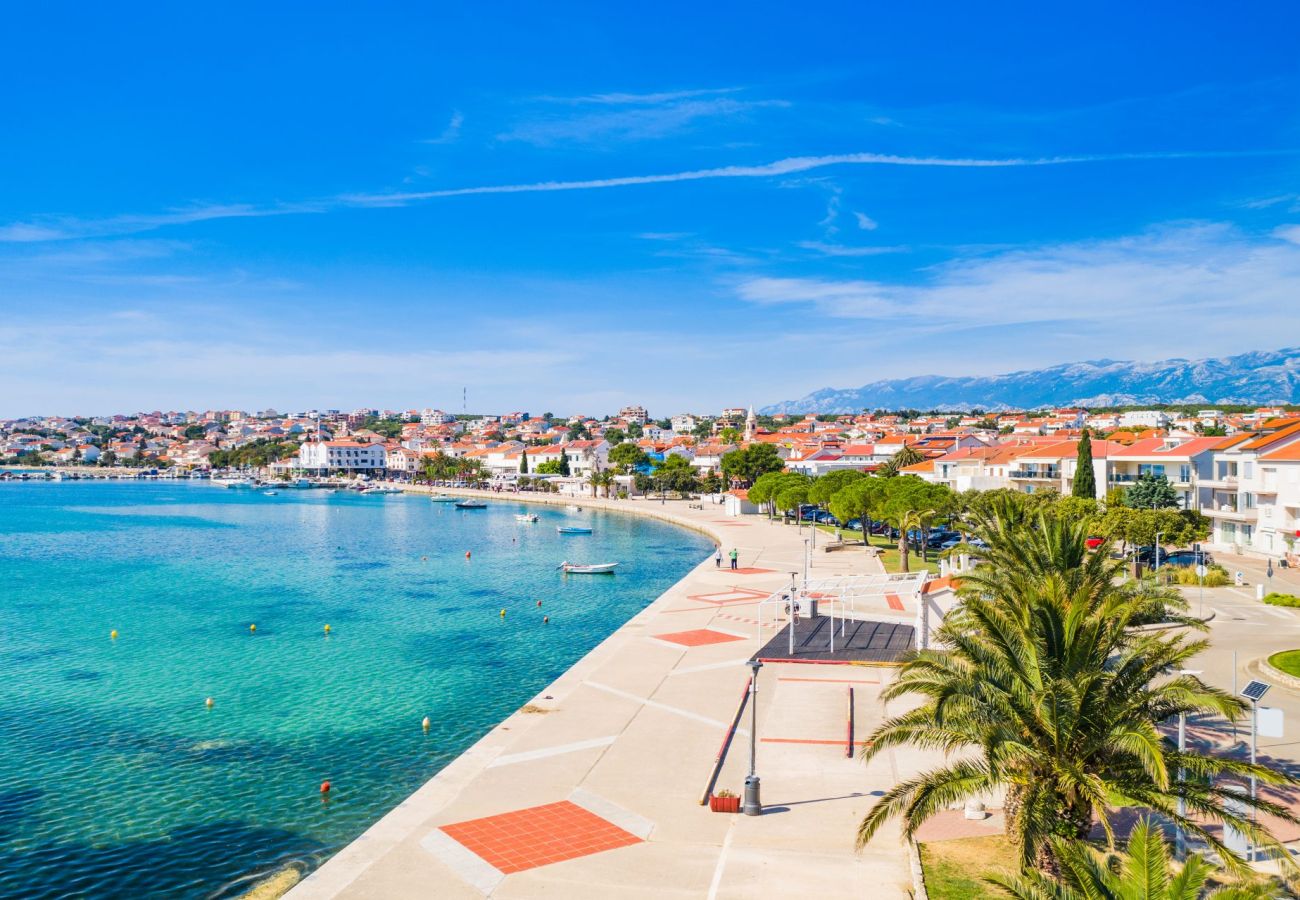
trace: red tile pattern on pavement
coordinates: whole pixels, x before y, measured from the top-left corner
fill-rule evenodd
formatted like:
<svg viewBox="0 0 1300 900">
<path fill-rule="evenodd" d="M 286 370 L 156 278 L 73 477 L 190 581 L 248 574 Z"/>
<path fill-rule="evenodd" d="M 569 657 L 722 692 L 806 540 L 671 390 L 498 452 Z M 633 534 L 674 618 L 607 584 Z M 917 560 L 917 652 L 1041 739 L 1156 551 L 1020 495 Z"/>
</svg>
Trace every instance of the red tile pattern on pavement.
<svg viewBox="0 0 1300 900">
<path fill-rule="evenodd" d="M 679 632 L 655 635 L 655 638 L 688 647 L 694 647 L 743 640 L 743 638 L 730 634 L 709 629 L 695 629 Z"/>
<path fill-rule="evenodd" d="M 751 603 L 758 598 L 766 598 L 770 592 L 735 587 L 728 590 L 701 594 L 688 595 L 688 599 L 715 605 Z"/>
<path fill-rule="evenodd" d="M 729 571 L 733 574 L 751 575 L 772 573 L 777 570 L 755 567 L 740 567 Z"/>
<path fill-rule="evenodd" d="M 504 874 L 508 874 L 643 842 L 640 838 L 568 800 L 555 803 L 442 826 L 442 831 Z"/>
</svg>

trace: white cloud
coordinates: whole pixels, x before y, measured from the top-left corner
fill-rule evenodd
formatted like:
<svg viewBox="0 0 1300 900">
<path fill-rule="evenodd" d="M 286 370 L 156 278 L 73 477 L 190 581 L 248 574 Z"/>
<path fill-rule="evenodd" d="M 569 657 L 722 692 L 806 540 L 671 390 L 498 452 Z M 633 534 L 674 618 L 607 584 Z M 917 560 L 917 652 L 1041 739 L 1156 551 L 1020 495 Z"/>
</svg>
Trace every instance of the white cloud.
<svg viewBox="0 0 1300 900">
<path fill-rule="evenodd" d="M 928 271 L 924 282 L 913 284 L 880 281 L 757 277 L 740 282 L 735 289 L 739 298 L 758 305 L 807 304 L 826 317 L 887 320 L 902 329 L 931 331 L 1045 323 L 1086 323 L 1154 341 L 1201 339 L 1222 334 L 1275 336 L 1279 326 L 1295 329 L 1294 297 L 1300 296 L 1300 249 L 1290 231 L 1275 238 L 1248 236 L 1225 224 L 1183 224 L 1159 227 L 1135 236 L 1002 252 L 991 256 L 956 260 Z"/>
<path fill-rule="evenodd" d="M 569 104 L 632 105 L 650 105 L 668 103 L 705 96 L 736 93 L 743 89 L 738 87 L 726 87 L 643 93 L 614 92 L 570 97 L 545 96 L 537 99 L 549 102 Z"/>
<path fill-rule="evenodd" d="M 832 257 L 863 257 L 907 252 L 909 248 L 902 246 L 880 246 L 856 247 L 813 241 L 797 242 L 799 247 Z"/>
<path fill-rule="evenodd" d="M 246 204 L 212 204 L 178 208 L 152 214 L 128 214 L 96 219 L 49 216 L 36 221 L 0 226 L 0 242 L 16 243 L 61 240 L 129 234 L 158 229 L 164 227 L 218 219 L 251 218 L 325 211 L 328 207 L 322 204 L 307 202 L 262 207 Z"/>
<path fill-rule="evenodd" d="M 455 142 L 459 137 L 464 120 L 463 114 L 458 110 L 453 110 L 450 120 L 438 137 L 422 140 L 421 143 L 430 144 L 447 144 Z"/>
<path fill-rule="evenodd" d="M 863 230 L 874 231 L 879 227 L 876 221 L 862 212 L 854 211 L 854 215 L 859 229 Z"/>
<path fill-rule="evenodd" d="M 1276 237 L 1296 244 L 1300 244 L 1300 225 L 1290 225 L 1277 228 L 1273 233 Z"/>
<path fill-rule="evenodd" d="M 548 114 L 527 120 L 498 135 L 498 140 L 523 142 L 539 146 L 550 146 L 563 143 L 595 143 L 659 139 L 678 133 L 702 121 L 722 118 L 735 119 L 761 109 L 788 107 L 788 102 L 777 100 L 761 100 L 749 101 L 723 97 L 676 100 L 672 102 L 644 105 L 621 105 L 617 108 L 575 115 L 559 116 Z"/>
</svg>

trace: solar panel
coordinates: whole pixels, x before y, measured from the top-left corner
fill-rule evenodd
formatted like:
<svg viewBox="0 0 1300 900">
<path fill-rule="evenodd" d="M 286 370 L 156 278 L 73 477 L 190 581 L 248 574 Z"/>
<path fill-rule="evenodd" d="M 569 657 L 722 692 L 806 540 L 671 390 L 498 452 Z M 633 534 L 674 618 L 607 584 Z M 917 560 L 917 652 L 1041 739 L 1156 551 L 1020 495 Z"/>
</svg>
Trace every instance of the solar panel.
<svg viewBox="0 0 1300 900">
<path fill-rule="evenodd" d="M 1261 681 L 1251 680 L 1241 691 L 1241 695 L 1253 701 L 1259 701 L 1267 692 L 1272 686 Z"/>
</svg>

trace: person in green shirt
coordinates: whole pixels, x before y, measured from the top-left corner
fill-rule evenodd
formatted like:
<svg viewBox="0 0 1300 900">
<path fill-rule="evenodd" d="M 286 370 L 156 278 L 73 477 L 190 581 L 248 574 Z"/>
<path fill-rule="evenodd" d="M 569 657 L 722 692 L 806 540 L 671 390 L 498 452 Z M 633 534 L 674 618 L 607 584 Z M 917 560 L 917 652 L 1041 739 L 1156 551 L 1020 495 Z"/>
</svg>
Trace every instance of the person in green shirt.
<svg viewBox="0 0 1300 900">
<path fill-rule="evenodd" d="M 730 568 L 733 570 L 737 570 L 738 550 L 733 547 L 728 554 L 730 562 Z"/>
</svg>

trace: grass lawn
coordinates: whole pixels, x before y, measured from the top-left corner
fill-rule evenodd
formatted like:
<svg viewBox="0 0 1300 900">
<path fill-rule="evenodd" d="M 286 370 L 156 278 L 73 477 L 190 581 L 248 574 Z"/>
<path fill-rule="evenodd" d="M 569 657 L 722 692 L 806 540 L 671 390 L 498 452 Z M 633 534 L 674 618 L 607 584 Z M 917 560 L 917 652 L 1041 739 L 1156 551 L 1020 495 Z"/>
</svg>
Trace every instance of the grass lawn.
<svg viewBox="0 0 1300 900">
<path fill-rule="evenodd" d="M 1285 673 L 1293 676 L 1300 677 L 1300 650 L 1289 650 L 1274 654 L 1268 658 L 1268 664 Z"/>
<path fill-rule="evenodd" d="M 931 900 L 978 900 L 982 898 L 999 898 L 1007 896 L 981 880 L 985 875 L 995 872 L 1011 873 L 1016 869 L 1014 850 L 1006 837 L 999 835 L 942 841 L 921 845 L 920 852 L 927 890 Z"/>
<path fill-rule="evenodd" d="M 900 571 L 900 560 L 896 542 L 890 541 L 882 536 L 874 535 L 869 538 L 871 547 L 881 550 L 880 558 L 887 573 L 895 573 Z M 940 570 L 937 559 L 938 551 L 929 551 L 930 562 L 923 562 L 921 556 L 914 552 L 909 554 L 909 571 L 914 572 L 927 571 L 935 574 Z M 861 532 L 842 529 L 841 536 L 846 540 L 861 540 Z M 827 535 L 828 540 L 833 539 L 836 529 L 832 526 L 817 525 L 819 533 Z M 846 553 L 866 553 L 865 549 L 858 547 L 848 547 L 839 552 Z"/>
</svg>

